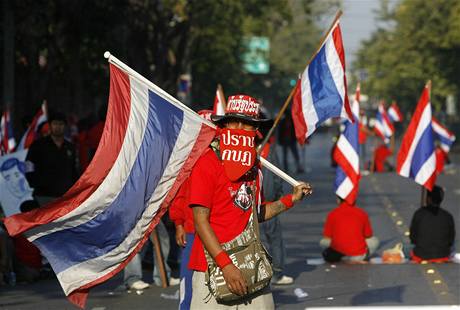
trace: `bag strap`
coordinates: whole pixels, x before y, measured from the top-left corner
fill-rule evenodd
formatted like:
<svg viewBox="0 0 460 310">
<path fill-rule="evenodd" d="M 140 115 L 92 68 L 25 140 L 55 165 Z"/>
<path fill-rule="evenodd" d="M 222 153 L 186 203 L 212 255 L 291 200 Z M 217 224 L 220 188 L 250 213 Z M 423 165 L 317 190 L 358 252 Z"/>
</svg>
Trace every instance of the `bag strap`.
<svg viewBox="0 0 460 310">
<path fill-rule="evenodd" d="M 253 219 L 252 217 L 253 223 L 253 227 L 255 235 L 256 241 L 259 241 L 260 243 L 260 230 L 257 213 L 257 203 L 256 196 L 257 190 L 256 192 L 257 186 L 257 179 L 259 176 L 257 175 L 256 179 L 253 186 L 253 193 L 254 193 L 252 210 L 253 214 Z"/>
</svg>

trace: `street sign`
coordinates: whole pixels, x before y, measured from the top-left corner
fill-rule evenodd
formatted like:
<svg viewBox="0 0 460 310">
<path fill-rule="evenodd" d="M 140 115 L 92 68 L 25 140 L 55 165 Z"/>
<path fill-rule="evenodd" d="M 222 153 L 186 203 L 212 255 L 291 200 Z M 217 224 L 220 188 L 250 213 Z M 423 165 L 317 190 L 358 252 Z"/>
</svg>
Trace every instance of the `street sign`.
<svg viewBox="0 0 460 310">
<path fill-rule="evenodd" d="M 253 36 L 251 37 L 247 37 L 244 39 L 245 51 L 242 56 L 244 68 L 247 72 L 255 74 L 265 74 L 269 73 L 270 67 L 269 63 L 269 59 L 270 43 L 268 37 L 263 37 Z"/>
</svg>

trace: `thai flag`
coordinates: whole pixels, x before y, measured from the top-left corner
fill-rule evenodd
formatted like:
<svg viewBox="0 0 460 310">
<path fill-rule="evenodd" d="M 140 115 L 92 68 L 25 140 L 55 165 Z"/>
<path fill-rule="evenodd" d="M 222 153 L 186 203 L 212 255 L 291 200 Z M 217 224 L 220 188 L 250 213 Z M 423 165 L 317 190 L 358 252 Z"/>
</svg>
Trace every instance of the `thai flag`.
<svg viewBox="0 0 460 310">
<path fill-rule="evenodd" d="M 14 138 L 13 131 L 12 123 L 11 121 L 10 112 L 7 110 L 3 112 L 0 122 L 0 143 L 1 141 L 0 147 L 0 151 L 1 155 L 10 153 L 14 151 L 16 146 L 16 142 Z"/>
<path fill-rule="evenodd" d="M 432 124 L 434 139 L 438 140 L 440 144 L 441 149 L 447 154 L 450 150 L 450 149 L 456 138 L 454 134 L 451 132 L 445 127 L 434 117 L 432 119 Z"/>
<path fill-rule="evenodd" d="M 216 130 L 202 123 L 206 121 L 158 88 L 150 87 L 139 79 L 110 64 L 110 87 L 109 106 L 104 131 L 94 158 L 77 183 L 61 198 L 40 209 L 6 218 L 5 223 L 9 233 L 14 236 L 22 233 L 41 250 L 50 263 L 65 293 L 72 302 L 83 308 L 90 288 L 110 278 L 123 269 L 141 248 L 167 208 L 181 184 L 188 176 L 194 164 L 214 137 Z"/>
<path fill-rule="evenodd" d="M 436 176 L 435 172 L 436 166 L 436 161 L 434 139 L 432 124 L 432 114 L 429 91 L 429 85 L 427 85 L 424 90 L 420 98 L 417 106 L 407 130 L 403 138 L 402 143 L 397 158 L 397 173 L 404 177 L 408 177 L 413 179 L 418 183 L 431 190 L 435 182 Z"/>
<path fill-rule="evenodd" d="M 223 90 L 220 84 L 219 84 L 216 90 L 216 93 L 213 108 L 214 115 L 223 115 L 225 114 L 226 106 Z"/>
<path fill-rule="evenodd" d="M 352 106 L 352 111 L 354 118 L 354 122 L 346 121 L 344 130 L 337 142 L 337 146 L 334 150 L 333 157 L 337 164 L 335 186 L 336 195 L 351 204 L 355 203 L 357 196 L 360 176 L 359 163 L 359 141 L 358 137 L 359 133 L 359 103 L 360 89 L 358 84 L 355 97 Z"/>
<path fill-rule="evenodd" d="M 391 137 L 394 133 L 394 127 L 388 115 L 385 110 L 385 108 L 383 102 L 379 103 L 374 129 L 375 133 L 384 140 L 385 143 L 389 143 Z"/>
<path fill-rule="evenodd" d="M 388 109 L 387 113 L 389 118 L 391 122 L 400 122 L 403 120 L 403 116 L 396 102 L 393 102 L 391 106 Z"/>
<path fill-rule="evenodd" d="M 47 104 L 45 100 L 40 109 L 34 117 L 31 123 L 21 139 L 20 143 L 17 147 L 17 151 L 18 150 L 28 149 L 33 142 L 40 136 L 38 131 L 40 127 L 43 124 L 47 122 Z"/>
<path fill-rule="evenodd" d="M 303 144 L 307 138 L 311 135 L 320 124 L 330 118 L 337 117 L 343 117 L 352 121 L 352 115 L 347 93 L 347 85 L 345 71 L 345 57 L 339 21 L 337 21 L 321 46 L 319 50 L 300 77 L 294 90 L 292 112 L 292 118 L 294 123 L 296 136 L 300 144 Z"/>
</svg>

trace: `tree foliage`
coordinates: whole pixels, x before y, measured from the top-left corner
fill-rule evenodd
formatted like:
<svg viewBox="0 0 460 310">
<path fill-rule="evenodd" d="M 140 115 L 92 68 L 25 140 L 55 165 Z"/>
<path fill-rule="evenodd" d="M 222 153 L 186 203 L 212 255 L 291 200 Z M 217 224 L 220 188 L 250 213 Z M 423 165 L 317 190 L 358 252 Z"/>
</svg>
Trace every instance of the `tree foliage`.
<svg viewBox="0 0 460 310">
<path fill-rule="evenodd" d="M 102 54 L 107 50 L 144 76 L 172 94 L 176 95 L 179 75 L 190 72 L 192 76 L 192 103 L 195 108 L 209 107 L 212 103 L 217 83 L 222 83 L 227 94 L 245 92 L 277 105 L 286 98 L 291 88 L 290 83 L 301 72 L 319 40 L 321 31 L 315 24 L 315 18 L 326 12 L 323 7 L 324 3 L 313 0 L 298 1 L 294 0 L 118 0 L 23 0 L 13 1 L 15 28 L 15 101 L 13 107 L 16 118 L 34 113 L 43 99 L 47 99 L 52 108 L 75 114 L 81 118 L 94 113 L 98 107 L 107 101 L 108 87 L 108 65 Z M 251 75 L 243 70 L 241 56 L 244 51 L 243 38 L 253 35 L 266 36 L 271 40 L 270 73 L 265 75 Z M 329 0 L 329 4 L 338 0 Z"/>
<path fill-rule="evenodd" d="M 391 9 L 388 1 L 382 1 L 382 7 L 378 12 L 381 26 L 372 36 L 369 40 L 365 41 L 358 53 L 356 61 L 353 66 L 355 70 L 362 70 L 366 72 L 367 78 L 363 83 L 367 93 L 375 99 L 397 100 L 405 110 L 412 110 L 426 81 L 431 79 L 433 83 L 432 92 L 432 102 L 437 110 L 441 110 L 448 94 L 460 96 L 460 59 L 458 55 L 460 51 L 460 2 L 447 0 L 426 1 L 422 0 L 402 0 Z"/>
</svg>

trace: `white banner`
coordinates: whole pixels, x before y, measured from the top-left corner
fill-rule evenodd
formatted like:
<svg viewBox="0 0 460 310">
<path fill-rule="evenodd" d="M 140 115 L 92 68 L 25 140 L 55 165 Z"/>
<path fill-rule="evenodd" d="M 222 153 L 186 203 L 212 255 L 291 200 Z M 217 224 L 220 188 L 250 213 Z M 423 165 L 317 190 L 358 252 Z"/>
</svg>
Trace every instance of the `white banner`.
<svg viewBox="0 0 460 310">
<path fill-rule="evenodd" d="M 20 206 L 22 202 L 33 199 L 32 195 L 33 190 L 29 185 L 25 176 L 26 167 L 25 160 L 28 150 L 22 150 L 17 152 L 5 155 L 0 158 L 0 204 L 3 209 L 5 216 L 10 216 L 20 212 Z"/>
</svg>

